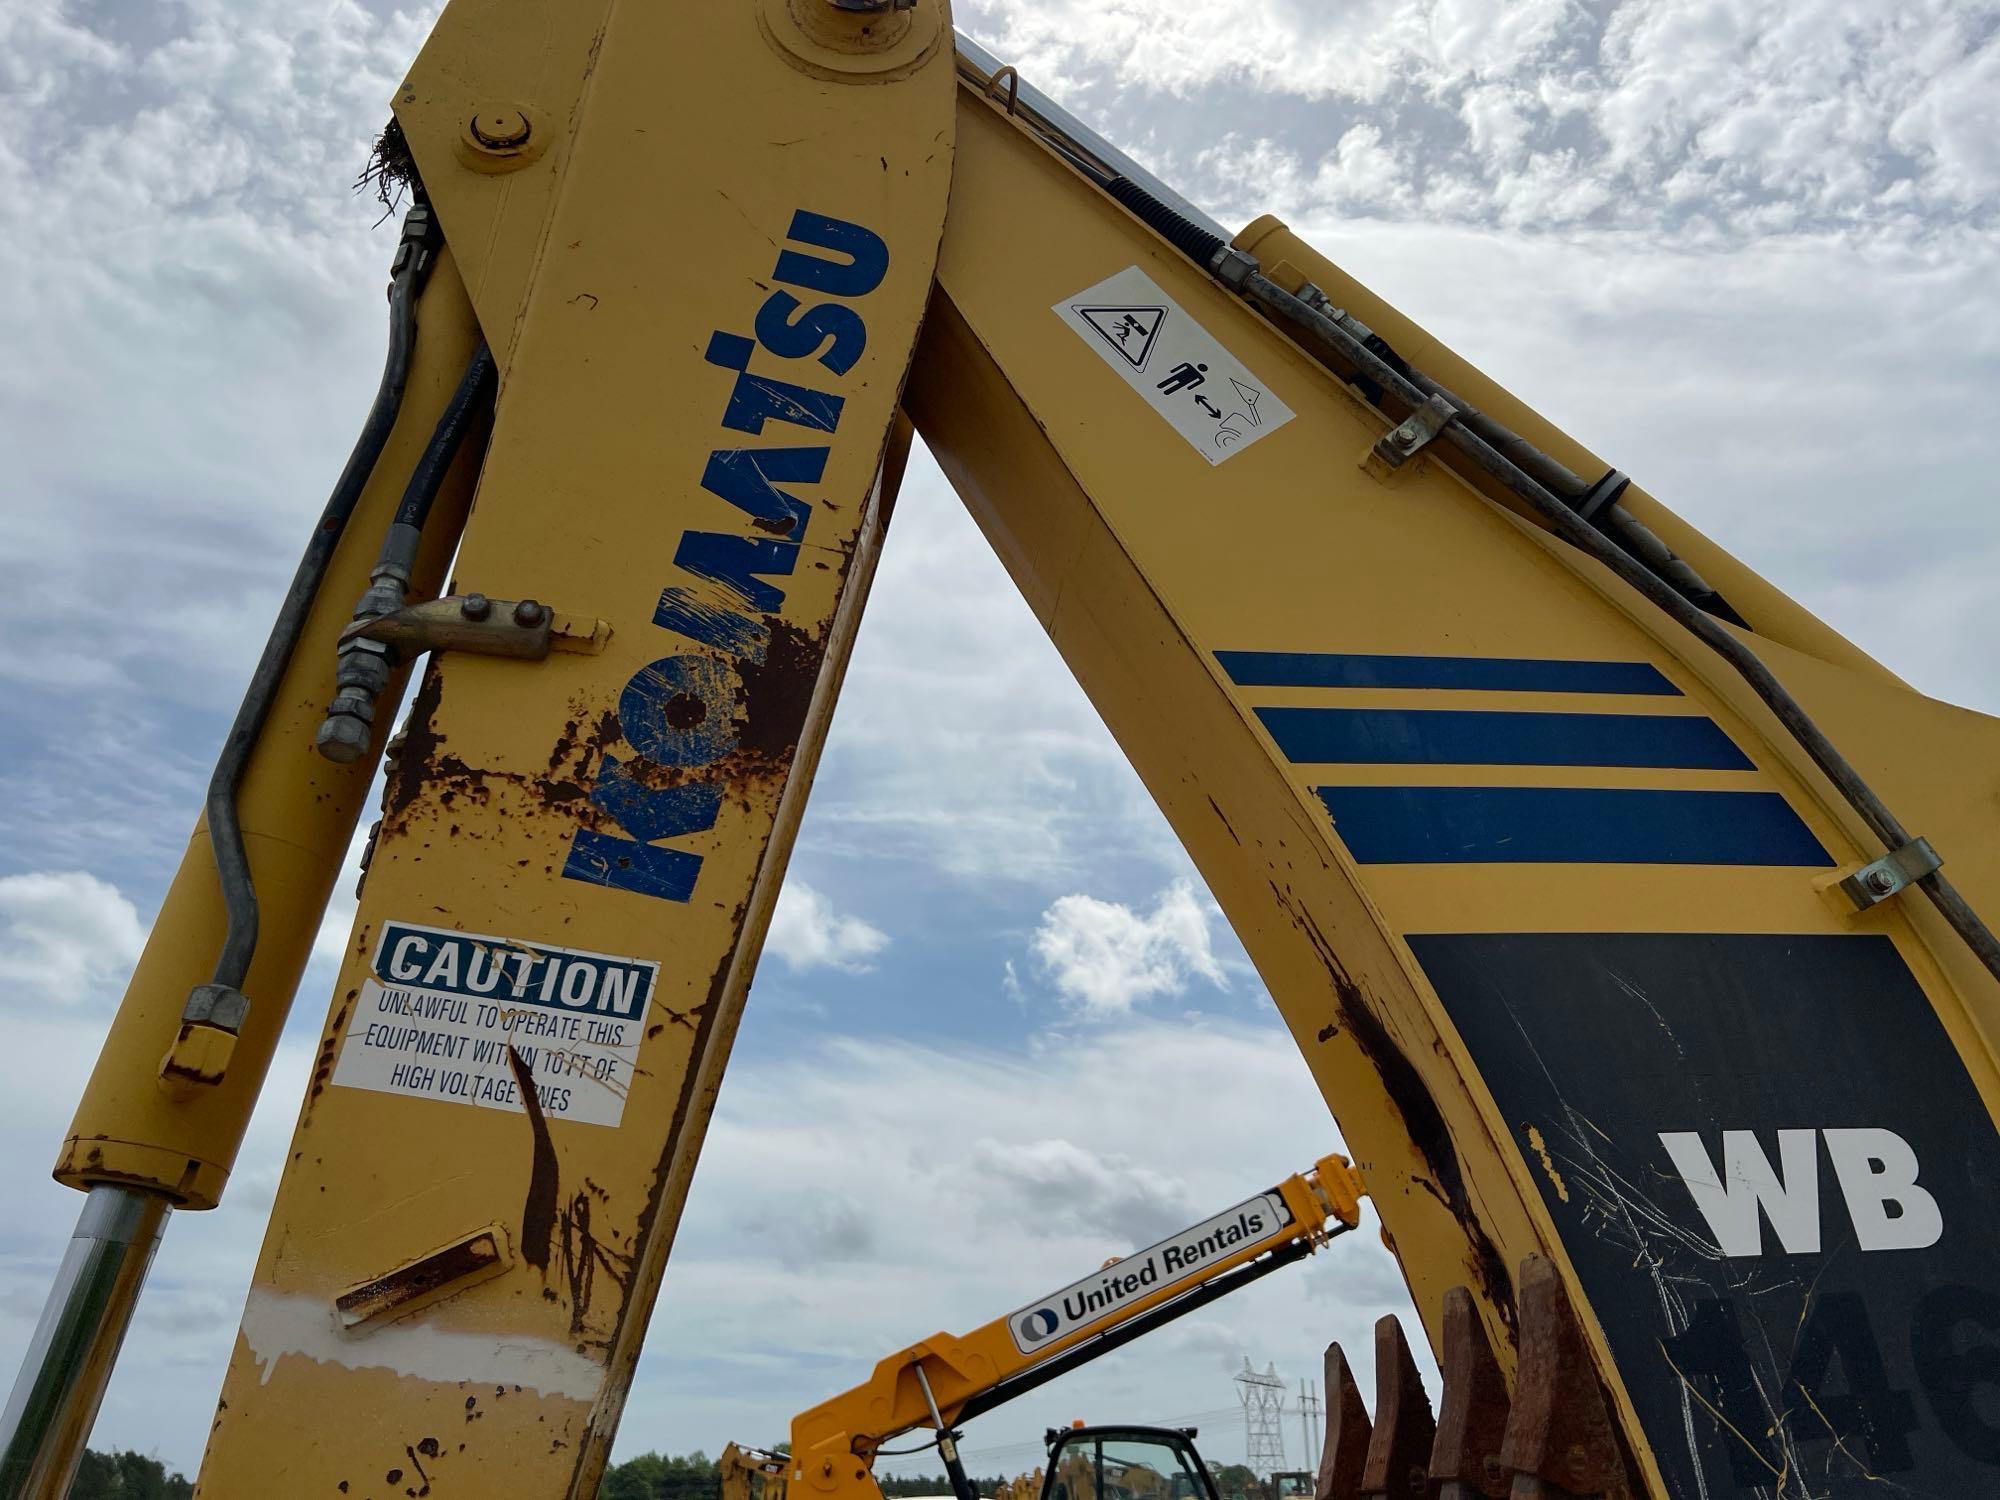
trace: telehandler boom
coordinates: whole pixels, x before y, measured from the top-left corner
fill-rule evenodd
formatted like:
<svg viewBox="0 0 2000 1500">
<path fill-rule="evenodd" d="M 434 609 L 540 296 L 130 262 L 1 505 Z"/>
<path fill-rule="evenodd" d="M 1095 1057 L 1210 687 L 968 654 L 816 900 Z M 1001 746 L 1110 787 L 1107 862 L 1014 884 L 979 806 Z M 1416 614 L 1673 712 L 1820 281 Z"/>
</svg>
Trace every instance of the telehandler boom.
<svg viewBox="0 0 2000 1500">
<path fill-rule="evenodd" d="M 977 1500 L 957 1453 L 958 1425 L 1296 1260 L 1359 1225 L 1360 1180 L 1344 1156 L 1327 1156 L 1307 1171 L 1133 1254 L 1107 1262 L 1092 1273 L 958 1338 L 942 1333 L 883 1358 L 865 1383 L 793 1417 L 784 1455 L 729 1444 L 721 1460 L 723 1500 L 752 1500 L 750 1478 L 760 1474 L 766 1482 L 755 1500 L 783 1500 L 798 1486 L 797 1500 L 881 1500 L 871 1469 L 884 1443 L 928 1425 L 958 1500 Z"/>
<path fill-rule="evenodd" d="M 56 1162 L 88 1199 L 4 1420 L 0 1496 L 61 1497 L 168 1212 L 218 1203 L 375 768 L 387 754 L 385 805 L 200 1473 L 203 1500 L 348 1495 L 590 1500 L 607 1458 L 914 435 L 920 433 L 1190 853 L 1254 961 L 1366 1180 L 1446 1378 L 1430 1446 L 1405 1379 L 1372 1427 L 1355 1396 L 1321 1492 L 1732 1497 L 1893 1493 L 1942 1500 L 2000 1493 L 1999 944 L 1975 910 L 2000 903 L 2000 723 L 1923 697 L 1269 217 L 1230 237 L 952 29 L 945 0 L 738 0 L 718 5 L 452 0 L 394 98 L 380 166 L 412 199 L 390 278 L 390 344 L 380 388 L 230 731 L 198 826 Z M 402 729 L 388 721 L 426 653 Z"/>
</svg>

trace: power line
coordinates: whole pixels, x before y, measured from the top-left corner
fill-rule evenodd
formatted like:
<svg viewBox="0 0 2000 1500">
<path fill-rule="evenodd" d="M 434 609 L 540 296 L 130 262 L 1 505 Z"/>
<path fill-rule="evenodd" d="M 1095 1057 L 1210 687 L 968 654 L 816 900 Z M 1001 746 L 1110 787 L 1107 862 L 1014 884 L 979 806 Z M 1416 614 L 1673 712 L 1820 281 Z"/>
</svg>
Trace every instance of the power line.
<svg viewBox="0 0 2000 1500">
<path fill-rule="evenodd" d="M 1270 1363 L 1263 1373 L 1255 1372 L 1246 1355 L 1242 1372 L 1235 1376 L 1245 1423 L 1246 1463 L 1253 1473 L 1268 1475 L 1286 1468 L 1282 1425 L 1285 1391 L 1284 1383 Z"/>
</svg>

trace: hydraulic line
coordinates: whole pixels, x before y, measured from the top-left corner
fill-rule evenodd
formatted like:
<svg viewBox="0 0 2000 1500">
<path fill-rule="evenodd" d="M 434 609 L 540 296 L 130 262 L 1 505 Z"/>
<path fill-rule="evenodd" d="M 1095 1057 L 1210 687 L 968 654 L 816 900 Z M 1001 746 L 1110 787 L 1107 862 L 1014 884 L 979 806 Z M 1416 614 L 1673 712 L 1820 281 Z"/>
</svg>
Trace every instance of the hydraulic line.
<svg viewBox="0 0 2000 1500">
<path fill-rule="evenodd" d="M 211 982 L 232 991 L 240 991 L 258 943 L 259 909 L 237 811 L 237 798 L 246 769 L 340 539 L 395 425 L 409 375 L 416 331 L 416 304 L 442 241 L 429 201 L 419 191 L 405 219 L 389 282 L 390 335 L 383 370 L 362 429 L 307 544 L 211 776 L 205 806 L 207 825 L 225 901 L 227 929 Z"/>
<path fill-rule="evenodd" d="M 1665 543 L 1614 500 L 1605 510 L 1610 533 L 1584 518 L 1562 491 L 1590 488 L 1551 457 L 1415 371 L 1372 335 L 1365 338 L 1261 273 L 1255 258 L 1229 247 L 1219 234 L 1176 209 L 1130 177 L 1092 168 L 1073 147 L 1061 153 L 1093 182 L 1209 273 L 1282 325 L 1290 326 L 1411 411 L 1435 395 L 1457 409 L 1438 436 L 1523 502 L 1558 536 L 1599 562 L 1699 639 L 1738 673 L 1892 856 L 1913 844 L 1912 835 L 1753 650 L 1712 616 L 1744 623 Z M 1940 870 L 1934 869 L 1914 880 L 1987 971 L 2000 980 L 2000 940 Z M 1054 128 L 1039 118 L 1033 123 L 1047 136 Z M 1702 591 L 1717 609 L 1703 608 Z"/>
<path fill-rule="evenodd" d="M 488 346 L 482 339 L 410 477 L 392 523 L 421 529 L 473 420 L 490 399 L 496 368 Z"/>
<path fill-rule="evenodd" d="M 1913 841 L 1909 832 L 1750 647 L 1595 527 L 1476 432 L 1453 421 L 1439 435 L 1538 514 L 1556 534 L 1607 567 L 1723 658 L 1747 683 L 1889 852 L 1897 852 Z M 1241 293 L 1255 305 L 1328 346 L 1365 375 L 1414 409 L 1424 399 L 1421 390 L 1337 323 L 1255 270 L 1243 275 Z M 2000 979 L 2000 941 L 1941 872 L 1934 870 L 1915 881 L 1985 967 Z"/>
<path fill-rule="evenodd" d="M 443 241 L 428 203 L 419 191 L 404 222 L 389 281 L 390 339 L 381 377 L 365 422 L 299 563 L 210 779 L 205 819 L 225 902 L 227 929 L 210 984 L 195 987 L 183 1016 L 232 1031 L 240 1029 L 248 1006 L 240 990 L 257 948 L 259 912 L 237 809 L 240 785 L 339 542 L 394 427 L 412 365 L 417 301 Z M 52 1496 L 67 1494 L 172 1205 L 161 1192 L 122 1183 L 92 1183 L 74 1235 L 0 1420 L 0 1496 Z"/>
<path fill-rule="evenodd" d="M 486 343 L 481 340 L 415 466 L 384 539 L 368 585 L 354 608 L 353 621 L 367 622 L 395 614 L 407 605 L 407 591 L 432 505 L 477 419 L 491 406 L 497 369 Z M 323 757 L 344 764 L 357 762 L 371 745 L 376 706 L 391 677 L 391 652 L 378 642 L 353 637 L 342 641 L 336 658 L 335 693 L 314 740 Z"/>
</svg>

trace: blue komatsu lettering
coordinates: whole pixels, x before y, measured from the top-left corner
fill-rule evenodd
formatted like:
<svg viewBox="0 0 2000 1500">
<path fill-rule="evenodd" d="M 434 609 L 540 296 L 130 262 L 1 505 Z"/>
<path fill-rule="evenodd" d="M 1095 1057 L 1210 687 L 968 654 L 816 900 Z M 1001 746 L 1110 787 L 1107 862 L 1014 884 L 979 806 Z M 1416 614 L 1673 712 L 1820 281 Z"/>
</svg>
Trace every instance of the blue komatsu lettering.
<svg viewBox="0 0 2000 1500">
<path fill-rule="evenodd" d="M 694 591 L 683 587 L 664 588 L 653 615 L 653 624 L 689 639 L 746 660 L 761 662 L 767 653 L 770 628 L 761 620 L 739 613 L 741 599 L 733 597 L 728 605 L 699 598 Z"/>
<path fill-rule="evenodd" d="M 733 430 L 761 434 L 767 420 L 775 420 L 826 432 L 835 431 L 845 401 L 834 394 L 747 372 L 747 363 L 756 344 L 741 335 L 719 332 L 713 334 L 704 357 L 709 364 L 739 372 L 722 419 L 722 425 Z"/>
<path fill-rule="evenodd" d="M 890 257 L 886 243 L 871 231 L 855 223 L 800 210 L 795 213 L 786 237 L 795 242 L 811 245 L 847 257 L 847 264 L 789 250 L 780 253 L 774 274 L 776 280 L 831 295 L 849 298 L 863 297 L 877 288 L 885 277 Z"/>
<path fill-rule="evenodd" d="M 784 589 L 764 581 L 756 575 L 791 575 L 799 549 L 797 543 L 773 538 L 751 538 L 729 533 L 684 532 L 675 556 L 676 566 L 695 576 L 719 583 L 739 596 L 745 606 L 760 613 L 773 613 L 783 607 Z"/>
<path fill-rule="evenodd" d="M 853 309 L 834 303 L 821 303 L 794 317 L 803 304 L 788 292 L 774 292 L 760 309 L 754 326 L 759 343 L 776 355 L 793 359 L 817 356 L 820 363 L 838 375 L 850 370 L 866 348 L 866 331 L 864 322 Z M 821 352 L 828 339 L 833 342 Z"/>
<path fill-rule="evenodd" d="M 591 800 L 632 837 L 647 842 L 712 829 L 720 813 L 722 787 L 709 781 L 654 786 L 636 778 L 627 766 L 608 754 L 603 760 Z"/>
<path fill-rule="evenodd" d="M 816 484 L 822 479 L 829 451 L 826 447 L 731 449 L 712 451 L 703 474 L 702 487 L 742 510 L 768 530 L 786 524 L 790 530 L 778 533 L 793 541 L 802 540 L 810 515 L 810 504 L 776 488 L 780 484 Z"/>
<path fill-rule="evenodd" d="M 624 739 L 641 755 L 657 765 L 682 768 L 710 765 L 736 746 L 734 715 L 737 675 L 731 664 L 715 657 L 686 655 L 654 661 L 631 677 L 619 699 L 619 717 Z"/>
<path fill-rule="evenodd" d="M 617 705 L 624 739 L 636 754 L 632 762 L 605 756 L 590 795 L 593 807 L 626 836 L 597 827 L 574 831 L 563 877 L 675 902 L 692 900 L 703 857 L 653 842 L 711 830 L 721 814 L 722 786 L 686 776 L 720 760 L 738 745 L 737 711 L 741 662 L 763 660 L 771 637 L 767 616 L 782 608 L 786 591 L 769 579 L 791 575 L 810 519 L 811 502 L 780 487 L 821 483 L 831 449 L 816 447 L 717 448 L 708 458 L 701 487 L 747 515 L 758 535 L 688 529 L 677 544 L 674 564 L 700 584 L 663 587 L 653 618 L 656 625 L 721 655 L 682 654 L 650 662 L 628 680 Z M 755 339 L 716 330 L 705 351 L 706 362 L 737 374 L 720 420 L 724 429 L 760 435 L 769 420 L 834 433 L 844 410 L 843 396 L 748 371 L 757 346 L 784 360 L 813 359 L 836 376 L 850 373 L 867 349 L 867 324 L 855 309 L 827 301 L 808 306 L 789 292 L 771 292 L 754 317 Z M 889 265 L 889 248 L 875 232 L 851 222 L 799 209 L 792 218 L 787 238 L 822 254 L 783 249 L 772 279 L 833 298 L 862 298 L 881 285 Z"/>
<path fill-rule="evenodd" d="M 610 887 L 683 904 L 691 899 L 703 861 L 699 855 L 646 843 L 624 840 L 590 829 L 577 829 L 562 872 L 565 878 Z"/>
</svg>

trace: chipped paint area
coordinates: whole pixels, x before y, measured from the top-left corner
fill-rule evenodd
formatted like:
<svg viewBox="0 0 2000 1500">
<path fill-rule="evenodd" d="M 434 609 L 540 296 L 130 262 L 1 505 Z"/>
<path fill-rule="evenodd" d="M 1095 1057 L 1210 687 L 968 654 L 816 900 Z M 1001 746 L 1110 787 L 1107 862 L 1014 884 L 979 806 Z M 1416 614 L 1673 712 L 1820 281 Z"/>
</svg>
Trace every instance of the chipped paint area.
<svg viewBox="0 0 2000 1500">
<path fill-rule="evenodd" d="M 268 1384 L 280 1360 L 292 1356 L 349 1370 L 384 1369 L 403 1377 L 453 1385 L 465 1382 L 512 1386 L 588 1404 L 596 1400 L 607 1376 L 604 1367 L 566 1345 L 547 1340 L 517 1337 L 501 1340 L 489 1333 L 452 1333 L 418 1322 L 390 1324 L 358 1337 L 341 1332 L 331 1303 L 314 1297 L 281 1294 L 260 1288 L 251 1291 L 239 1330 L 259 1368 L 259 1384 Z"/>
<path fill-rule="evenodd" d="M 1556 1168 L 1542 1132 L 1535 1126 L 1531 1124 L 1526 1127 L 1527 1140 L 1538 1159 L 1560 1201 L 1567 1203 L 1571 1197 L 1561 1174 Z"/>
</svg>

